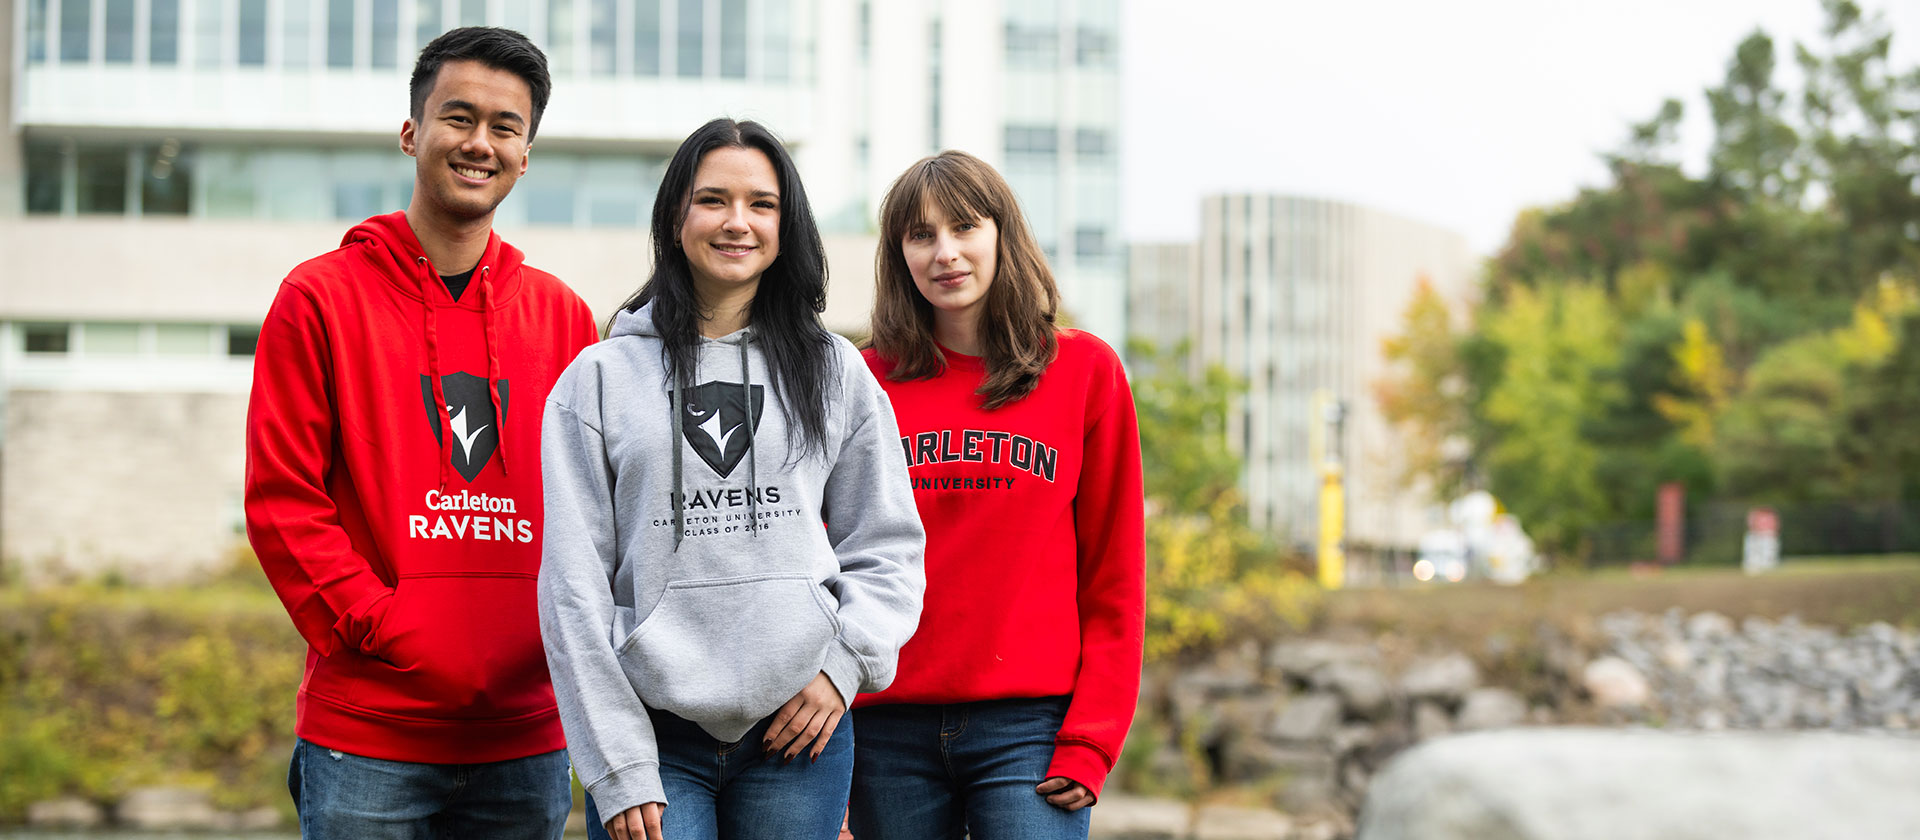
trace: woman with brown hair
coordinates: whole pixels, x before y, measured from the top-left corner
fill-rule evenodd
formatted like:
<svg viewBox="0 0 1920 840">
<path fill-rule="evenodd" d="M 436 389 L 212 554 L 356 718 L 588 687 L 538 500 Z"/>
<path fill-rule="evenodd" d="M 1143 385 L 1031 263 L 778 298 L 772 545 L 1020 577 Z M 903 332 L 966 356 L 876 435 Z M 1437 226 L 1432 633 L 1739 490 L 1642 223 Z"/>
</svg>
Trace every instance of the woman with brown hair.
<svg viewBox="0 0 1920 840">
<path fill-rule="evenodd" d="M 850 827 L 859 840 L 946 838 L 1085 838 L 1088 813 L 1117 757 L 1136 706 L 1142 649 L 1143 503 L 1138 433 L 1132 397 L 1119 360 L 1107 345 L 1088 333 L 1055 326 L 1060 294 L 1008 183 L 986 163 L 963 152 L 950 151 L 916 162 L 893 184 L 882 205 L 872 340 L 864 355 L 893 403 L 927 540 L 925 602 L 919 628 L 901 652 L 896 680 L 888 690 L 858 697 Z"/>
</svg>

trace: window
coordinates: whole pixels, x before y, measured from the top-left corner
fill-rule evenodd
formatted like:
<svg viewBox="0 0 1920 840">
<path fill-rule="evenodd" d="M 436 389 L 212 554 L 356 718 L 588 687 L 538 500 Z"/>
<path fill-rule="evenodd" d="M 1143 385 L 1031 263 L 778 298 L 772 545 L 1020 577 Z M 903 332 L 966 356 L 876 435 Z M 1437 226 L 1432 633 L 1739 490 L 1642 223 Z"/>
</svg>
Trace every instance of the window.
<svg viewBox="0 0 1920 840">
<path fill-rule="evenodd" d="M 183 152 L 183 148 L 177 140 L 169 139 L 158 146 L 150 147 L 143 152 L 144 168 L 141 189 L 142 196 L 141 211 L 143 215 L 184 215 L 188 213 L 192 182 L 190 162 Z"/>
<path fill-rule="evenodd" d="M 1010 125 L 1005 128 L 1005 145 L 1008 155 L 1037 155 L 1052 156 L 1058 153 L 1058 135 L 1054 126 L 1030 126 Z"/>
<path fill-rule="evenodd" d="M 259 327 L 231 326 L 227 328 L 226 342 L 227 355 L 231 357 L 250 357 L 254 355 L 257 347 L 260 331 Z"/>
<path fill-rule="evenodd" d="M 224 60 L 224 47 L 222 14 L 224 9 L 223 0 L 198 0 L 196 8 L 197 13 L 195 59 L 199 67 L 220 67 Z"/>
<path fill-rule="evenodd" d="M 787 0 L 762 0 L 761 9 L 763 47 L 761 51 L 762 61 L 760 75 L 763 79 L 773 81 L 785 81 L 790 77 L 789 62 L 789 46 L 792 35 L 791 9 Z"/>
<path fill-rule="evenodd" d="M 415 14 L 416 26 L 414 47 L 416 52 L 423 48 L 443 31 L 441 24 L 442 3 L 438 0 L 415 0 Z"/>
<path fill-rule="evenodd" d="M 59 58 L 64 62 L 86 62 L 89 57 L 91 0 L 60 0 Z"/>
<path fill-rule="evenodd" d="M 574 221 L 574 190 L 570 187 L 545 185 L 538 187 L 520 187 L 527 192 L 527 221 L 532 224 L 572 225 Z"/>
<path fill-rule="evenodd" d="M 266 62 L 266 43 L 267 9 L 266 0 L 241 0 L 239 8 L 238 33 L 239 39 L 237 61 L 242 66 L 264 66 Z"/>
<path fill-rule="evenodd" d="M 178 63 L 178 46 L 180 25 L 179 14 L 179 0 L 151 0 L 150 11 L 150 35 L 148 60 L 151 65 L 172 65 Z"/>
<path fill-rule="evenodd" d="M 1112 67 L 1115 63 L 1114 39 L 1112 34 L 1105 30 L 1083 27 L 1077 30 L 1075 43 L 1076 61 L 1080 67 Z"/>
<path fill-rule="evenodd" d="M 334 68 L 350 68 L 354 65 L 353 22 L 354 0 L 329 0 L 327 26 L 327 65 Z"/>
<path fill-rule="evenodd" d="M 27 143 L 26 148 L 26 212 L 33 214 L 57 214 L 63 212 L 64 181 L 67 157 L 60 145 L 48 143 Z"/>
<path fill-rule="evenodd" d="M 45 63 L 47 56 L 46 48 L 48 0 L 26 0 L 26 37 L 27 61 L 31 64 Z"/>
<path fill-rule="evenodd" d="M 155 328 L 155 348 L 158 355 L 184 357 L 211 355 L 214 347 L 213 327 L 202 324 L 158 324 Z"/>
<path fill-rule="evenodd" d="M 65 354 L 69 352 L 70 342 L 70 330 L 68 324 L 23 324 L 24 351 L 31 354 Z"/>
<path fill-rule="evenodd" d="M 1105 159 L 1112 151 L 1110 134 L 1102 129 L 1080 128 L 1075 132 L 1075 152 L 1078 157 L 1090 159 Z"/>
<path fill-rule="evenodd" d="M 615 74 L 617 65 L 616 52 L 617 12 L 614 0 L 592 0 L 590 26 L 590 72 L 598 76 L 609 76 Z"/>
<path fill-rule="evenodd" d="M 334 188 L 334 199 L 335 219 L 343 221 L 360 221 L 382 213 L 381 190 L 378 184 L 359 182 L 336 184 Z"/>
<path fill-rule="evenodd" d="M 548 15 L 545 48 L 552 77 L 559 77 L 572 72 L 574 68 L 575 40 L 574 21 L 574 0 L 548 0 Z"/>
<path fill-rule="evenodd" d="M 105 4 L 104 60 L 115 63 L 131 63 L 133 59 L 135 37 L 134 28 L 134 0 L 108 0 Z"/>
<path fill-rule="evenodd" d="M 313 23 L 311 17 L 311 4 L 306 2 L 293 2 L 282 5 L 284 40 L 282 56 L 285 67 L 293 69 L 305 68 L 311 65 L 313 45 L 312 41 Z"/>
<path fill-rule="evenodd" d="M 1075 252 L 1077 257 L 1095 257 L 1108 255 L 1107 232 L 1102 228 L 1081 227 L 1075 230 Z"/>
<path fill-rule="evenodd" d="M 720 0 L 720 75 L 725 78 L 745 78 L 747 74 L 747 0 Z"/>
<path fill-rule="evenodd" d="M 1051 68 L 1058 62 L 1058 34 L 1055 28 L 1008 22 L 1005 32 L 1005 49 L 1007 65 L 1012 66 Z"/>
<path fill-rule="evenodd" d="M 371 67 L 384 69 L 396 67 L 399 39 L 398 0 L 371 0 Z"/>
<path fill-rule="evenodd" d="M 82 148 L 77 151 L 77 211 L 81 213 L 99 213 L 118 214 L 127 212 L 126 205 L 129 155 L 125 148 Z"/>
<path fill-rule="evenodd" d="M 80 325 L 80 349 L 86 354 L 111 355 L 134 355 L 140 352 L 140 325 L 131 323 L 117 323 L 97 322 Z"/>
<path fill-rule="evenodd" d="M 677 75 L 684 77 L 700 77 L 704 71 L 704 0 L 677 0 L 676 42 L 677 52 Z"/>
<path fill-rule="evenodd" d="M 870 0 L 861 0 L 858 9 L 858 54 L 862 63 L 869 61 L 871 54 L 872 26 L 872 13 Z"/>
<path fill-rule="evenodd" d="M 640 76 L 658 76 L 661 72 L 661 0 L 636 0 L 634 14 L 634 73 Z"/>
</svg>

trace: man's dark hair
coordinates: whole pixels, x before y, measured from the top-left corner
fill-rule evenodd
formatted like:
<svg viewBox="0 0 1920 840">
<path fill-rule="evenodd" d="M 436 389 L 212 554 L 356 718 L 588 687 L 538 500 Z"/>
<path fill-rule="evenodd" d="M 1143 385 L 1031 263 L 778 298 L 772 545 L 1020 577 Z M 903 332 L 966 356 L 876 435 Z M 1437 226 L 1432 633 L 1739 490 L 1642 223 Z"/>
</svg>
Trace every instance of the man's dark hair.
<svg viewBox="0 0 1920 840">
<path fill-rule="evenodd" d="M 417 60 L 410 80 L 411 116 L 417 124 L 424 118 L 424 107 L 441 68 L 449 61 L 471 60 L 491 68 L 515 74 L 526 82 L 531 91 L 532 113 L 529 117 L 528 142 L 535 136 L 551 92 L 551 81 L 545 54 L 521 33 L 505 28 L 476 26 L 453 29 L 437 37 L 423 48 Z"/>
</svg>

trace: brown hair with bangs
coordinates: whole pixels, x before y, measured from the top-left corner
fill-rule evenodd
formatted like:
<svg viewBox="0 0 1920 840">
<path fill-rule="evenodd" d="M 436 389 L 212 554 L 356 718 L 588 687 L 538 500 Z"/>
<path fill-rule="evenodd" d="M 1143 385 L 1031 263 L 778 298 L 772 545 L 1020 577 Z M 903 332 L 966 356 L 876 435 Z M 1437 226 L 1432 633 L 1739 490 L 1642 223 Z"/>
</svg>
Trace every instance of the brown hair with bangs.
<svg viewBox="0 0 1920 840">
<path fill-rule="evenodd" d="M 946 361 L 934 337 L 934 308 L 917 289 L 902 250 L 908 232 L 925 224 L 926 208 L 937 205 L 948 218 L 958 220 L 990 218 L 997 228 L 995 273 L 984 298 L 985 310 L 979 324 L 987 377 L 976 393 L 984 396 L 983 409 L 994 409 L 1030 394 L 1057 354 L 1056 317 L 1060 299 L 1056 283 L 1010 186 L 989 164 L 965 152 L 949 150 L 913 163 L 889 188 L 880 210 L 881 228 L 876 258 L 876 290 L 870 345 L 893 365 L 888 378 L 897 381 L 931 378 L 945 372 Z"/>
</svg>

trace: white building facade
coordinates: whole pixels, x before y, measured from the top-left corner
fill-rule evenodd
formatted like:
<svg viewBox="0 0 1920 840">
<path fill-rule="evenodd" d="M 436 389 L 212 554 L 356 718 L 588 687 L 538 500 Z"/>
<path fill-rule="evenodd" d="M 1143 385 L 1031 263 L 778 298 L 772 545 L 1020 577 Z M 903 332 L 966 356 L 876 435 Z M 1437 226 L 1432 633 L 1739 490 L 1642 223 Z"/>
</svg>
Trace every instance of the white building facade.
<svg viewBox="0 0 1920 840">
<path fill-rule="evenodd" d="M 1425 488 L 1403 482 L 1404 464 L 1396 434 L 1381 413 L 1371 389 L 1388 371 L 1381 343 L 1400 331 L 1403 314 L 1422 277 L 1449 300 L 1462 301 L 1472 288 L 1478 264 L 1461 234 L 1345 202 L 1277 195 L 1224 195 L 1205 198 L 1194 288 L 1193 345 L 1196 364 L 1218 363 L 1247 384 L 1247 391 L 1229 416 L 1229 443 L 1244 459 L 1243 486 L 1252 523 L 1293 545 L 1312 546 L 1317 538 L 1320 469 L 1315 440 L 1338 456 L 1344 469 L 1348 544 L 1382 549 L 1411 547 L 1428 526 L 1432 504 Z M 1328 423 L 1326 402 L 1340 406 L 1341 422 Z"/>
<path fill-rule="evenodd" d="M 555 86 L 524 176 L 496 215 L 496 228 L 540 266 L 568 281 L 603 319 L 642 282 L 648 269 L 647 226 L 665 161 L 687 133 L 715 115 L 762 121 L 792 148 L 827 240 L 831 268 L 828 326 L 863 333 L 871 299 L 875 212 L 890 179 L 913 160 L 942 148 L 964 148 L 1001 167 L 1020 195 L 1058 272 L 1076 323 L 1122 340 L 1118 206 L 1118 0 L 964 3 L 946 0 L 0 0 L 0 20 L 8 22 L 0 116 L 0 338 L 0 569 L 90 574 L 108 568 L 159 578 L 216 564 L 238 544 L 243 419 L 254 335 L 280 279 L 294 264 L 333 247 L 352 223 L 408 204 L 415 162 L 397 150 L 413 57 L 423 43 L 454 25 L 501 25 L 527 33 L 549 56 Z"/>
</svg>

